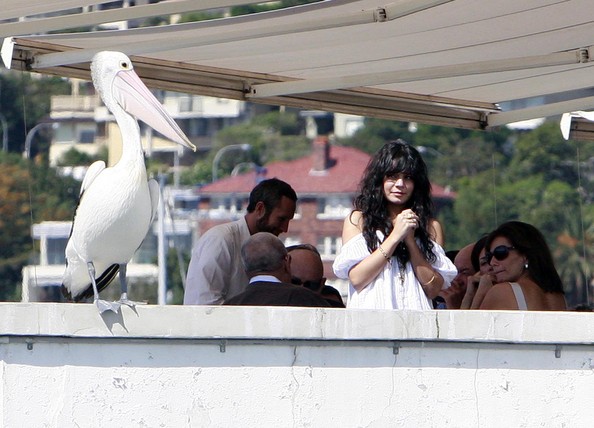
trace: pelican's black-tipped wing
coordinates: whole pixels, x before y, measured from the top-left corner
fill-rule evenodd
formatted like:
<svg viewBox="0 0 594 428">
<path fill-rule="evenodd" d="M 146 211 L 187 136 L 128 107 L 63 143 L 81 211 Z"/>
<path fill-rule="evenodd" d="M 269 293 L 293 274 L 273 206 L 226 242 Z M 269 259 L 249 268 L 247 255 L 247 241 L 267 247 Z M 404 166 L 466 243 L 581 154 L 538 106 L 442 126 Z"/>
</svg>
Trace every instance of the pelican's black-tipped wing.
<svg viewBox="0 0 594 428">
<path fill-rule="evenodd" d="M 101 275 L 96 281 L 97 285 L 98 292 L 100 292 L 108 286 L 113 280 L 117 274 L 119 270 L 119 264 L 113 264 L 108 267 Z M 73 297 L 67 288 L 66 288 L 63 283 L 61 288 L 63 294 L 68 300 L 72 300 L 78 302 L 83 300 L 94 296 L 93 287 L 90 281 L 88 285 L 81 293 Z"/>
</svg>

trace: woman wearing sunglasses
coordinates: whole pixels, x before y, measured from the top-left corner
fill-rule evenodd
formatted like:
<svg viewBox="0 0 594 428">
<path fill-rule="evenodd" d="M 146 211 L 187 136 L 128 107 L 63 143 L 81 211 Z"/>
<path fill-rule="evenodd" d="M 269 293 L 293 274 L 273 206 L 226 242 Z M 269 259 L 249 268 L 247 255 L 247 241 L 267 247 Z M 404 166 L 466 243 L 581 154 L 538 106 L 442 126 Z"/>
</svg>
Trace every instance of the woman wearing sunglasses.
<svg viewBox="0 0 594 428">
<path fill-rule="evenodd" d="M 493 270 L 492 274 L 494 281 L 481 282 L 471 307 L 480 309 L 495 310 L 563 310 L 567 309 L 561 280 L 555 268 L 550 250 L 541 232 L 532 225 L 517 221 L 510 221 L 499 226 L 496 230 L 489 234 L 485 243 L 486 258 Z"/>
<path fill-rule="evenodd" d="M 440 244 L 443 240 L 443 233 L 440 225 L 432 216 L 431 188 L 425 163 L 417 150 L 401 139 L 384 145 L 370 161 L 361 180 L 360 191 L 354 202 L 354 210 L 344 221 L 342 238 L 343 246 L 333 265 L 337 277 L 350 280 L 347 308 L 390 309 L 433 309 L 431 299 L 437 296 L 440 290 L 448 286 L 457 273 L 454 265 L 446 256 Z"/>
</svg>

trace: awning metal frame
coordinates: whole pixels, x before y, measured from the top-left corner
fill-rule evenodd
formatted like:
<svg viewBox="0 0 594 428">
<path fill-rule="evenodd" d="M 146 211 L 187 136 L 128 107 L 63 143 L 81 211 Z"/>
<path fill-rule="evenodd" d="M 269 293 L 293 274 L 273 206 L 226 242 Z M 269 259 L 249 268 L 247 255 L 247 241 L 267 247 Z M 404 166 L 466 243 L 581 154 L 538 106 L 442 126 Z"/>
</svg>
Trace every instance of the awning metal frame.
<svg viewBox="0 0 594 428">
<path fill-rule="evenodd" d="M 371 73 L 355 75 L 313 79 L 255 85 L 250 90 L 247 98 L 254 98 L 310 92 L 325 90 L 342 89 L 359 86 L 371 86 L 394 83 L 399 83 L 439 78 L 445 78 L 488 73 L 573 64 L 590 62 L 594 46 L 590 46 L 572 51 L 560 52 L 544 55 L 488 61 L 443 66 L 427 67 L 420 69 L 400 70 L 381 73 Z"/>
<path fill-rule="evenodd" d="M 281 95 L 248 100 L 247 94 L 254 85 L 290 81 L 279 76 L 187 64 L 182 65 L 176 62 L 133 56 L 131 58 L 139 75 L 149 87 L 178 92 L 248 101 L 272 105 L 280 105 L 304 109 L 326 110 L 341 113 L 413 122 L 420 122 L 471 129 L 486 129 L 488 114 L 499 111 L 497 106 L 488 103 L 472 102 L 461 102 L 453 99 L 395 92 L 371 88 L 354 88 L 315 92 L 317 93 Z M 12 57 L 11 66 L 15 70 L 40 71 L 47 74 L 90 80 L 89 62 L 75 63 L 57 67 L 48 67 L 38 70 L 32 67 L 36 57 L 77 51 L 68 51 L 62 46 L 40 43 L 27 39 L 13 38 L 5 41 L 2 56 Z"/>
</svg>

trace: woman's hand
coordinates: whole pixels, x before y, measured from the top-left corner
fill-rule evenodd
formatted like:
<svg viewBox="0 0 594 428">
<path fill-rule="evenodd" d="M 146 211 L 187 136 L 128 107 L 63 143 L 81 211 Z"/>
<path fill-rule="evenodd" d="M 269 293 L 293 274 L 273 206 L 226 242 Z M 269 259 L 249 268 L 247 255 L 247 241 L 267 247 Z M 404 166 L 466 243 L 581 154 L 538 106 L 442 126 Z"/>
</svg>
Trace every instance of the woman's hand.
<svg viewBox="0 0 594 428">
<path fill-rule="evenodd" d="M 406 245 L 416 244 L 414 238 L 414 233 L 418 225 L 418 216 L 410 209 L 405 209 L 393 219 L 393 230 L 391 234 L 395 237 L 397 242 L 404 241 Z"/>
<path fill-rule="evenodd" d="M 471 309 L 479 309 L 486 295 L 490 290 L 496 282 L 495 276 L 491 274 L 485 274 L 480 277 L 479 285 L 474 299 L 472 303 Z"/>
<path fill-rule="evenodd" d="M 452 284 L 446 289 L 440 291 L 439 296 L 443 297 L 445 301 L 446 305 L 446 309 L 460 309 L 465 295 L 465 290 L 460 286 L 456 284 Z"/>
<path fill-rule="evenodd" d="M 472 305 L 473 299 L 474 299 L 480 282 L 481 276 L 480 272 L 478 272 L 473 275 L 468 277 L 467 280 L 466 290 L 459 309 L 470 309 Z"/>
<path fill-rule="evenodd" d="M 496 281 L 494 276 L 491 274 L 486 274 L 482 275 L 478 273 L 468 278 L 467 289 L 460 309 L 479 309 L 487 293 L 493 286 Z"/>
</svg>

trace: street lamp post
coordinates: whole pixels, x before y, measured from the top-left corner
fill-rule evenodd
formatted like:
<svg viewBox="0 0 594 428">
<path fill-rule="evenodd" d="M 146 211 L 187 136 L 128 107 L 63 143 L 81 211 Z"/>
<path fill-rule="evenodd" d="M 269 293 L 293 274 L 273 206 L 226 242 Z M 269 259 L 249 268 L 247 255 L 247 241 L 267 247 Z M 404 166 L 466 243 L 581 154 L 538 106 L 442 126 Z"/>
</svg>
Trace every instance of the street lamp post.
<svg viewBox="0 0 594 428">
<path fill-rule="evenodd" d="M 251 162 L 241 162 L 241 163 L 236 164 L 231 173 L 231 176 L 237 176 L 243 168 L 244 169 L 257 169 L 258 167 L 257 163 Z"/>
<path fill-rule="evenodd" d="M 8 138 L 7 131 L 8 131 L 7 126 L 7 122 L 3 114 L 0 113 L 0 122 L 2 125 L 2 151 L 6 153 L 8 150 L 8 145 L 7 136 Z"/>
<path fill-rule="evenodd" d="M 32 140 L 34 136 L 38 131 L 41 127 L 50 126 L 55 129 L 57 124 L 53 122 L 43 122 L 36 125 L 27 133 L 25 141 L 25 148 L 22 156 L 26 159 L 30 159 L 31 146 Z"/>
<path fill-rule="evenodd" d="M 216 181 L 217 179 L 218 164 L 223 154 L 229 151 L 234 150 L 241 149 L 239 150 L 247 151 L 251 149 L 251 144 L 233 144 L 224 147 L 217 151 L 215 155 L 213 160 L 212 171 L 212 182 Z"/>
</svg>

